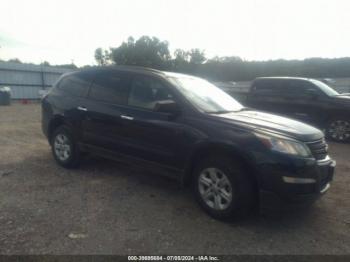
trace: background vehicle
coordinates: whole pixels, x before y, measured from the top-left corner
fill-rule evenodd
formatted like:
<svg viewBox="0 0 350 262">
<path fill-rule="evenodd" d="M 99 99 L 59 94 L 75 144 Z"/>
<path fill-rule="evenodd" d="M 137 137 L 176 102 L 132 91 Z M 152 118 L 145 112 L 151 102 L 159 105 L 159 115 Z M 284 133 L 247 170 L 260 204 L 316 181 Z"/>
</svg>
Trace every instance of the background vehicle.
<svg viewBox="0 0 350 262">
<path fill-rule="evenodd" d="M 330 138 L 336 141 L 342 142 L 350 140 L 350 96 L 346 94 L 340 94 L 324 83 L 317 80 L 304 78 L 284 77 L 265 77 L 263 78 L 258 78 L 253 82 L 249 91 L 245 98 L 240 99 L 244 105 L 261 110 L 291 117 L 316 126 L 325 130 L 326 135 Z"/>
<path fill-rule="evenodd" d="M 64 167 L 74 167 L 78 165 L 82 151 L 130 163 L 179 180 L 184 183 L 192 184 L 198 203 L 211 215 L 217 218 L 225 218 L 243 214 L 252 208 L 260 195 L 262 200 L 265 196 L 273 197 L 287 201 L 302 201 L 316 198 L 328 190 L 333 174 L 335 162 L 329 158 L 322 131 L 303 123 L 279 116 L 247 109 L 223 91 L 206 81 L 195 77 L 143 68 L 120 67 L 102 67 L 64 75 L 42 101 L 42 128 L 51 145 L 53 154 L 57 162 Z"/>
</svg>

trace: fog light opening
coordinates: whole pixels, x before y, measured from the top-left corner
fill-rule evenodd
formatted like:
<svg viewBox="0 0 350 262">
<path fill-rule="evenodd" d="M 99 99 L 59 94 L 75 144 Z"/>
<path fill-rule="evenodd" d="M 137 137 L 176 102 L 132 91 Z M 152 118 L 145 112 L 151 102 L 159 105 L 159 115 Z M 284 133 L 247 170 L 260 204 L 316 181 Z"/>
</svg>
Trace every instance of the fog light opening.
<svg viewBox="0 0 350 262">
<path fill-rule="evenodd" d="M 305 178 L 291 177 L 283 176 L 283 180 L 285 183 L 300 184 L 309 184 L 316 183 L 316 179 L 310 178 Z"/>
</svg>

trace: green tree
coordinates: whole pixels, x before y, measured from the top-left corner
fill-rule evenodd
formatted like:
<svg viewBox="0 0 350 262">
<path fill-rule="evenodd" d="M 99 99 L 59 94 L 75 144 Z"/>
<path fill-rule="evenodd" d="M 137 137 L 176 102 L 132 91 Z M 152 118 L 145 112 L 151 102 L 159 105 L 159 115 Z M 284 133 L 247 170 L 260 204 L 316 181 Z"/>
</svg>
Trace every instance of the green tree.
<svg viewBox="0 0 350 262">
<path fill-rule="evenodd" d="M 70 69 L 78 69 L 78 67 L 73 63 L 69 64 L 54 65 L 57 67 L 65 68 Z"/>
<path fill-rule="evenodd" d="M 202 64 L 206 61 L 206 59 L 204 51 L 197 48 L 193 49 L 191 49 L 189 53 L 190 61 L 190 63 L 197 64 L 195 65 Z"/>
<path fill-rule="evenodd" d="M 98 65 L 102 66 L 107 64 L 107 61 L 109 57 L 108 52 L 107 50 L 103 50 L 102 48 L 98 48 L 95 50 L 95 54 L 94 56 L 96 61 Z"/>
<path fill-rule="evenodd" d="M 175 57 L 171 62 L 171 70 L 178 72 L 187 73 L 189 73 L 191 70 L 190 62 L 189 61 L 190 59 L 189 52 L 181 49 L 176 49 L 174 53 L 174 57 Z"/>
<path fill-rule="evenodd" d="M 157 37 L 142 36 L 136 41 L 131 37 L 128 38 L 127 42 L 123 42 L 119 47 L 115 48 L 111 48 L 110 57 L 113 62 L 120 65 L 133 65 L 150 67 L 162 69 L 169 67 L 170 54 L 167 41 L 160 41 Z"/>
<path fill-rule="evenodd" d="M 203 50 L 196 48 L 189 50 L 176 49 L 171 57 L 169 50 L 169 45 L 167 41 L 162 41 L 155 37 L 143 36 L 136 40 L 131 36 L 118 47 L 112 48 L 108 51 L 98 50 L 94 52 L 98 54 L 99 65 L 111 62 L 122 65 L 131 65 L 151 67 L 162 70 L 167 70 L 197 75 L 216 81 L 236 81 L 251 80 L 257 77 L 264 76 L 295 76 L 319 78 L 346 77 L 350 77 L 350 58 L 325 59 L 321 58 L 311 58 L 303 60 L 283 60 L 283 59 L 267 61 L 245 61 L 237 56 L 233 56 L 215 57 L 207 59 Z"/>
<path fill-rule="evenodd" d="M 47 61 L 43 61 L 41 64 L 41 65 L 46 66 L 50 66 L 50 63 Z"/>
<path fill-rule="evenodd" d="M 17 63 L 23 63 L 17 58 L 11 58 L 13 59 L 9 59 L 8 62 Z"/>
<path fill-rule="evenodd" d="M 176 49 L 174 53 L 175 59 L 176 60 L 180 61 L 189 62 L 189 52 L 182 49 Z"/>
</svg>

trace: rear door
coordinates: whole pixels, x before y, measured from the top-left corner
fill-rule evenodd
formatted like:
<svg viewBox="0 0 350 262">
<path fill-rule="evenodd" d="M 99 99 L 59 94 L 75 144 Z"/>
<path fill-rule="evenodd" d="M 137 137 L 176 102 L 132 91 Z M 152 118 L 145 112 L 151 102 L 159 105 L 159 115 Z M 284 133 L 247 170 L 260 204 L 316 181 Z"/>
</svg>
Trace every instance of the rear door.
<svg viewBox="0 0 350 262">
<path fill-rule="evenodd" d="M 283 84 L 282 80 L 278 79 L 261 79 L 254 82 L 251 88 L 250 93 L 247 98 L 246 104 L 251 107 L 260 110 L 274 113 L 279 114 L 286 114 L 285 101 L 281 94 L 282 94 Z"/>
<path fill-rule="evenodd" d="M 72 126 L 76 135 L 79 139 L 81 138 L 82 130 L 81 128 L 82 122 L 85 116 L 85 112 L 80 110 L 81 109 L 81 105 L 85 104 L 88 91 L 94 76 L 94 72 L 90 71 L 82 71 L 80 72 L 76 72 L 64 77 L 58 82 L 56 87 L 50 93 L 50 99 L 52 96 L 52 102 L 51 102 L 53 106 L 52 110 L 55 115 L 60 114 L 63 116 L 70 126 Z"/>
<path fill-rule="evenodd" d="M 129 76 L 127 73 L 114 70 L 104 70 L 97 72 L 89 91 L 88 98 L 82 106 L 82 110 L 85 110 L 85 116 L 82 122 L 83 138 L 83 143 L 103 149 L 123 153 L 125 152 L 124 137 L 125 139 L 125 130 L 122 118 L 120 117 L 124 114 L 127 100 L 127 96 L 129 80 Z"/>
</svg>

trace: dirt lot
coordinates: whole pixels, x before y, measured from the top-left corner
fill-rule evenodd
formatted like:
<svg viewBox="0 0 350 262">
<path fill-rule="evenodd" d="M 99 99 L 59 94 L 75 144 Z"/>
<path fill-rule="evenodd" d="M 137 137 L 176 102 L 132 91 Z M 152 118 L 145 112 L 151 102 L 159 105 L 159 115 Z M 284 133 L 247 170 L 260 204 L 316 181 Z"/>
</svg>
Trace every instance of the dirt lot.
<svg viewBox="0 0 350 262">
<path fill-rule="evenodd" d="M 338 161 L 337 173 L 330 191 L 310 209 L 277 216 L 263 216 L 255 215 L 244 221 L 233 223 L 225 223 L 214 220 L 206 215 L 198 208 L 189 191 L 174 182 L 158 176 L 151 176 L 133 168 L 102 159 L 88 159 L 78 170 L 66 170 L 56 165 L 52 158 L 48 144 L 41 132 L 40 119 L 40 106 L 15 104 L 9 107 L 0 107 L 0 254 L 167 254 L 339 254 L 350 254 L 350 160 L 350 145 L 338 144 L 330 144 L 331 155 Z"/>
</svg>

